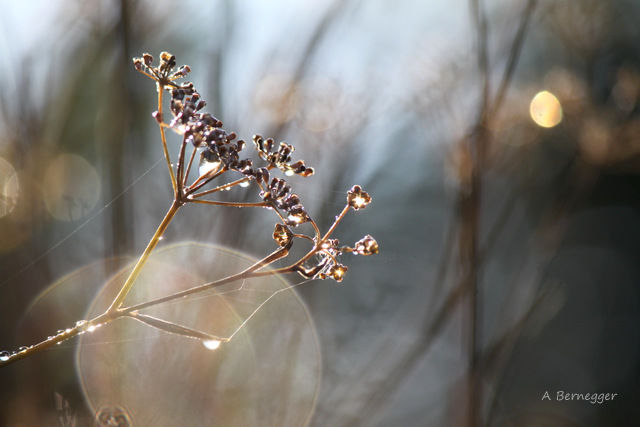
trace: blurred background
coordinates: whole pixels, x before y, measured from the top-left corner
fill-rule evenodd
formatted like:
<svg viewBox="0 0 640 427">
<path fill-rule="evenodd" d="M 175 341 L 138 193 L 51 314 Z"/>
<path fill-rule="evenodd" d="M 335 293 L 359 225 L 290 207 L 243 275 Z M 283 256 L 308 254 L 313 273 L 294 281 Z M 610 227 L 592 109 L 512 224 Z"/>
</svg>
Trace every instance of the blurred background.
<svg viewBox="0 0 640 427">
<path fill-rule="evenodd" d="M 0 29 L 0 352 L 31 344 L 84 317 L 109 280 L 140 254 L 170 204 L 171 190 L 152 110 L 156 110 L 154 84 L 133 70 L 131 57 L 168 51 L 193 69 L 190 79 L 208 103 L 207 109 L 247 141 L 255 132 L 294 144 L 296 157 L 317 169 L 312 179 L 290 178 L 312 216 L 325 230 L 344 205 L 346 190 L 360 183 L 374 198 L 368 209 L 348 216 L 336 233 L 345 245 L 371 233 L 382 247 L 377 257 L 343 257 L 350 270 L 342 284 L 321 280 L 297 287 L 252 325 L 245 341 L 253 353 L 248 370 L 238 349 L 213 353 L 177 344 L 157 353 L 143 335 L 126 338 L 95 334 L 92 342 L 68 343 L 0 370 L 0 425 L 180 425 L 453 426 L 630 426 L 640 421 L 640 138 L 640 3 L 634 0 L 530 0 L 370 1 L 352 0 L 290 1 L 170 1 L 124 0 L 38 2 L 1 2 Z M 221 250 L 256 258 L 274 249 L 271 234 L 275 219 L 266 212 L 186 207 L 166 233 L 162 248 L 188 247 L 157 265 L 183 258 L 199 266 L 202 282 L 220 277 L 213 263 Z M 182 351 L 208 360 L 207 385 L 189 383 Z M 143 376 L 154 396 L 139 392 L 124 400 L 104 384 L 115 378 L 137 384 Z M 618 393 L 610 402 L 556 401 L 555 392 Z M 146 366 L 114 363 L 113 346 L 129 341 Z M 262 301 L 246 292 L 235 299 L 256 308 Z M 224 195 L 229 201 L 257 196 L 240 189 Z M 195 242 L 220 245 L 229 249 L 194 250 Z M 169 146 L 176 154 L 179 140 L 170 136 Z"/>
</svg>

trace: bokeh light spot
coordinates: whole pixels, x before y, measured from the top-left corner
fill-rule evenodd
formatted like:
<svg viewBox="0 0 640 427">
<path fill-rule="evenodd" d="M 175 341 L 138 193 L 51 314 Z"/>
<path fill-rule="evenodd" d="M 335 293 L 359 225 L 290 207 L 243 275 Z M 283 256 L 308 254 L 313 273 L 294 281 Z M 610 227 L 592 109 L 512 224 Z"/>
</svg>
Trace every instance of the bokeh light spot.
<svg viewBox="0 0 640 427">
<path fill-rule="evenodd" d="M 327 78 L 315 78 L 305 83 L 305 91 L 306 97 L 302 117 L 304 127 L 312 132 L 323 132 L 334 127 L 338 122 L 342 105 L 342 90 L 336 82 Z"/>
<path fill-rule="evenodd" d="M 17 203 L 19 188 L 18 178 L 15 170 L 9 162 L 0 157 L 0 218 L 9 214 L 13 211 Z"/>
<path fill-rule="evenodd" d="M 87 216 L 97 203 L 100 193 L 100 183 L 98 175 L 94 167 L 89 164 L 85 159 L 77 155 L 69 154 L 58 155 L 48 167 L 45 173 L 43 184 L 43 195 L 45 204 L 48 211 L 55 219 L 66 221 L 73 221 Z"/>
<path fill-rule="evenodd" d="M 292 120 L 295 115 L 298 111 L 300 104 L 300 97 L 297 85 L 290 76 L 278 74 L 271 74 L 262 78 L 257 85 L 254 97 L 254 104 L 257 110 L 273 123 L 278 124 L 286 123 Z"/>
<path fill-rule="evenodd" d="M 560 123 L 562 119 L 562 108 L 560 103 L 556 96 L 547 91 L 541 91 L 534 96 L 530 104 L 530 113 L 531 117 L 536 124 L 542 127 L 549 128 L 553 127 Z"/>
</svg>

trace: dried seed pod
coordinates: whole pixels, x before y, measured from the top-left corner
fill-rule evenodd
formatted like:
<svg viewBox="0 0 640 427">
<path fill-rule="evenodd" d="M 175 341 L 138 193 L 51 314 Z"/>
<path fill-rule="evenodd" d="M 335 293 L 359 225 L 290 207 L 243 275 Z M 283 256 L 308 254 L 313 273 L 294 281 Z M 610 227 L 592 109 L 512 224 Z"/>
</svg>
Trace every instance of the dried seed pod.
<svg viewBox="0 0 640 427">
<path fill-rule="evenodd" d="M 379 253 L 379 246 L 375 239 L 371 235 L 367 235 L 355 243 L 353 249 L 355 253 L 360 255 L 367 256 Z"/>
<path fill-rule="evenodd" d="M 356 210 L 362 209 L 366 207 L 372 200 L 368 193 L 363 190 L 359 185 L 355 185 L 347 192 L 347 201 L 349 206 Z"/>
<path fill-rule="evenodd" d="M 144 63 L 147 67 L 151 67 L 151 66 L 153 62 L 153 57 L 151 54 L 147 53 L 143 53 L 142 60 L 143 58 Z"/>
<path fill-rule="evenodd" d="M 329 269 L 328 273 L 335 281 L 340 282 L 342 281 L 348 269 L 348 267 L 344 265 L 340 264 L 336 264 Z"/>
<path fill-rule="evenodd" d="M 302 207 L 299 197 L 295 194 L 288 194 L 281 203 L 280 206 L 283 210 L 289 211 L 295 207 L 296 206 L 300 206 Z"/>
<path fill-rule="evenodd" d="M 263 181 L 265 185 L 268 183 L 270 177 L 270 173 L 268 169 L 265 167 L 261 167 L 259 170 Z"/>
<path fill-rule="evenodd" d="M 297 205 L 288 211 L 287 224 L 293 226 L 297 226 L 304 223 L 309 221 L 311 219 L 302 205 Z"/>
<path fill-rule="evenodd" d="M 293 235 L 289 228 L 282 224 L 278 223 L 275 227 L 273 234 L 273 239 L 282 247 L 287 246 L 291 241 Z"/>
<path fill-rule="evenodd" d="M 143 67 L 143 60 L 140 58 L 133 58 L 133 64 L 137 71 L 142 71 Z"/>
<path fill-rule="evenodd" d="M 305 167 L 305 169 L 298 174 L 304 177 L 308 177 L 314 174 L 314 169 L 310 167 Z"/>
</svg>

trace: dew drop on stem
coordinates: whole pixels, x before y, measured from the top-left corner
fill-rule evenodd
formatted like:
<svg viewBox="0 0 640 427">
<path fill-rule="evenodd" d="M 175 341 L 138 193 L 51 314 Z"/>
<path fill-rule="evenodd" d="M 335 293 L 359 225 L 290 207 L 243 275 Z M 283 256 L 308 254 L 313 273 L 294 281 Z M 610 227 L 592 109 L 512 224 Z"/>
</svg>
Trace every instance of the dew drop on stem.
<svg viewBox="0 0 640 427">
<path fill-rule="evenodd" d="M 202 343 L 204 346 L 206 348 L 210 350 L 215 350 L 220 347 L 221 341 L 219 340 L 214 339 L 210 339 L 208 340 L 203 340 Z"/>
</svg>

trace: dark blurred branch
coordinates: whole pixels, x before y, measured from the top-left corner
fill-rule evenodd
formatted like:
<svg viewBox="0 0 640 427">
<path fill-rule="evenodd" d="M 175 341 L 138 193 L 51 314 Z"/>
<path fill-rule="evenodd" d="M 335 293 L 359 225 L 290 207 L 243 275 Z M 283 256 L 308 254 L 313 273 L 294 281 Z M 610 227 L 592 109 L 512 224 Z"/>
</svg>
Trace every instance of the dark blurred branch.
<svg viewBox="0 0 640 427">
<path fill-rule="evenodd" d="M 491 106 L 490 111 L 492 116 L 497 113 L 501 106 L 511 82 L 512 77 L 519 59 L 527 28 L 537 4 L 537 0 L 528 0 L 521 17 L 518 29 L 512 45 L 502 79 Z"/>
<path fill-rule="evenodd" d="M 439 269 L 436 274 L 436 286 L 441 288 L 446 277 L 449 261 L 448 256 L 453 253 L 455 234 L 458 229 L 458 248 L 461 262 L 464 267 L 462 280 L 449 294 L 434 317 L 427 317 L 422 327 L 423 339 L 407 350 L 386 376 L 384 386 L 373 393 L 358 412 L 368 414 L 368 419 L 383 407 L 383 403 L 405 380 L 425 354 L 463 297 L 469 292 L 468 324 L 469 328 L 469 355 L 467 400 L 468 408 L 467 426 L 478 426 L 483 424 L 481 383 L 482 372 L 482 335 L 479 328 L 482 323 L 481 305 L 479 286 L 481 265 L 503 228 L 505 217 L 511 213 L 517 199 L 517 193 L 512 195 L 504 206 L 489 233 L 489 238 L 484 249 L 480 254 L 479 246 L 482 181 L 485 152 L 489 144 L 489 122 L 503 101 L 519 58 L 527 27 L 536 4 L 536 0 L 529 0 L 521 18 L 519 27 L 511 48 L 503 77 L 495 97 L 491 100 L 488 48 L 488 24 L 486 14 L 479 0 L 471 0 L 470 6 L 477 32 L 478 48 L 477 62 L 482 80 L 482 88 L 477 118 L 468 138 L 461 142 L 462 148 L 471 160 L 471 172 L 469 181 L 461 183 L 457 206 L 458 227 L 454 221 L 448 231 Z M 357 425 L 359 420 L 353 420 L 349 425 Z M 375 357 L 369 365 L 376 364 Z"/>
<path fill-rule="evenodd" d="M 454 312 L 459 303 L 469 290 L 468 286 L 469 278 L 465 276 L 449 294 L 434 316 L 427 316 L 421 328 L 422 339 L 418 341 L 401 356 L 396 361 L 393 368 L 386 374 L 383 382 L 384 386 L 375 388 L 361 407 L 356 410 L 357 414 L 367 414 L 367 421 L 371 421 L 385 407 L 384 402 L 388 400 L 389 396 L 394 393 L 413 371 L 416 365 L 430 348 Z M 372 372 L 377 372 L 378 359 L 374 359 L 369 365 Z M 350 427 L 360 425 L 360 417 L 344 424 Z"/>
<path fill-rule="evenodd" d="M 128 119 L 131 115 L 129 101 L 125 98 L 129 92 L 127 82 L 129 73 L 130 53 L 130 17 L 128 0 L 120 0 L 119 20 L 115 28 L 114 45 L 119 44 L 118 57 L 113 75 L 115 92 L 113 90 L 109 110 L 118 126 L 109 125 L 108 139 L 104 148 L 107 153 L 107 157 L 109 177 L 109 192 L 107 199 L 112 200 L 125 185 L 124 175 L 126 168 L 125 142 L 129 128 Z M 131 222 L 127 210 L 131 203 L 129 196 L 125 196 L 116 200 L 113 205 L 110 220 L 111 227 L 105 227 L 105 241 L 110 242 L 112 254 L 119 254 L 128 252 L 131 248 L 131 234 L 128 226 Z"/>
<path fill-rule="evenodd" d="M 466 270 L 467 284 L 469 295 L 468 331 L 469 335 L 467 386 L 467 426 L 474 427 L 481 425 L 482 415 L 481 410 L 482 406 L 481 373 L 478 364 L 482 347 L 482 303 L 480 289 L 480 261 L 478 255 L 478 244 L 480 232 L 480 223 L 482 184 L 485 152 L 488 142 L 487 122 L 490 88 L 490 72 L 488 54 L 488 24 L 485 10 L 479 0 L 471 0 L 470 5 L 477 33 L 478 68 L 482 79 L 482 91 L 477 120 L 466 147 L 471 161 L 471 179 L 468 190 L 463 184 L 460 189 L 460 209 L 461 231 L 459 237 L 460 260 Z"/>
</svg>

